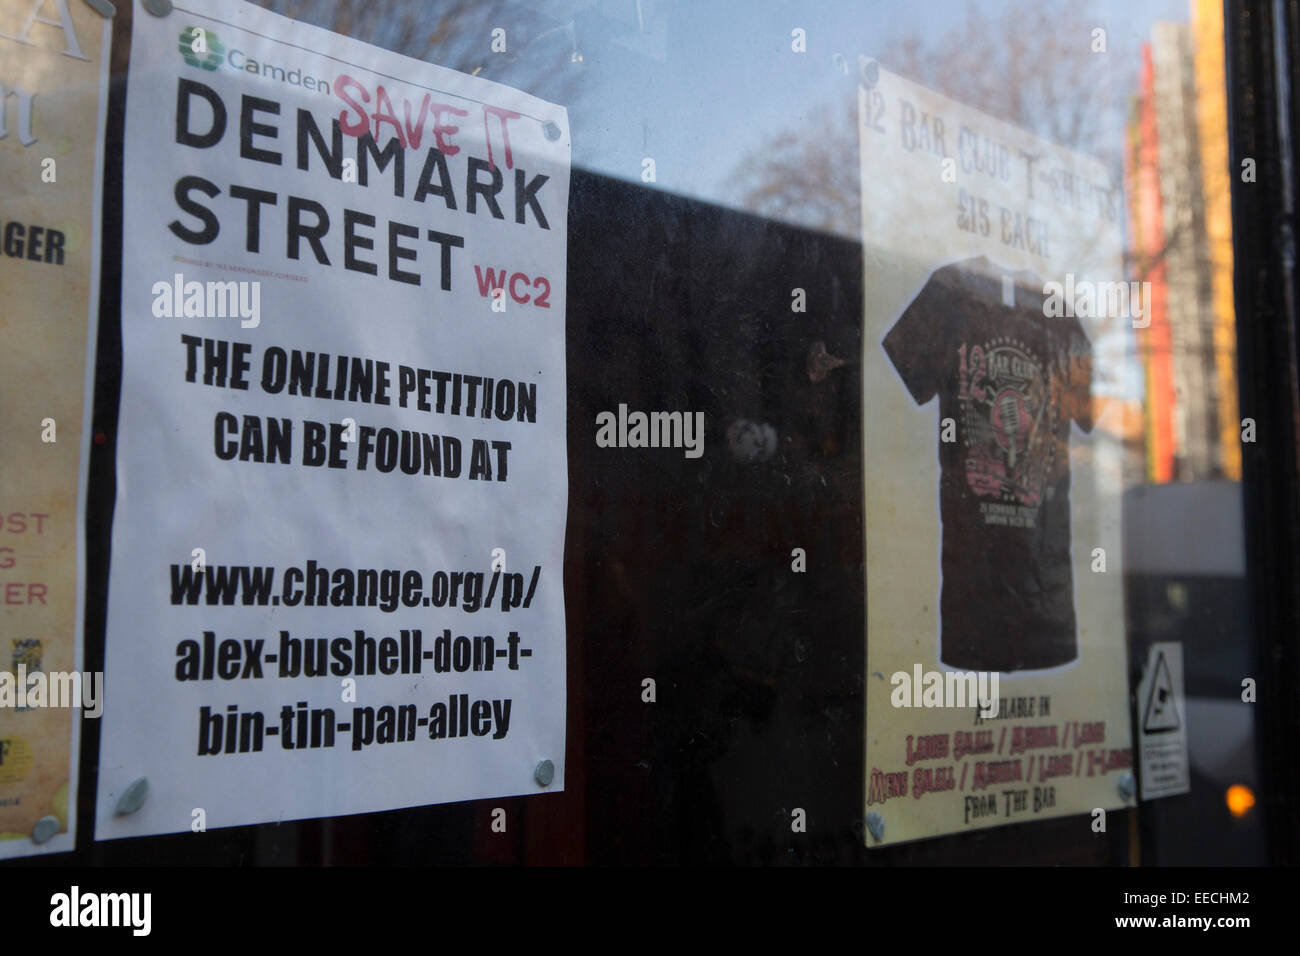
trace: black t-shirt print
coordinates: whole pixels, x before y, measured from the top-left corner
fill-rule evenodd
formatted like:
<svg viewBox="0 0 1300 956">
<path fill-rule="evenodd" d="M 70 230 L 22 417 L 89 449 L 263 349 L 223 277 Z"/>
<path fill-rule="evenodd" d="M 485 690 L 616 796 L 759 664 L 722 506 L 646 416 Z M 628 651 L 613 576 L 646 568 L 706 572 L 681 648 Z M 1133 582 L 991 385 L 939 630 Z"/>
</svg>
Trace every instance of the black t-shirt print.
<svg viewBox="0 0 1300 956">
<path fill-rule="evenodd" d="M 1077 658 L 1077 647 L 1071 562 L 1069 438 L 1072 420 L 1085 431 L 1092 430 L 1091 345 L 1077 318 L 1044 316 L 1042 282 L 1024 274 L 1014 276 L 1014 307 L 1003 303 L 1003 272 L 982 256 L 938 269 L 881 342 L 918 406 L 938 395 L 940 420 L 951 418 L 956 422 L 955 441 L 939 441 L 942 534 L 941 663 L 959 669 L 1007 672 L 1056 666 Z"/>
</svg>

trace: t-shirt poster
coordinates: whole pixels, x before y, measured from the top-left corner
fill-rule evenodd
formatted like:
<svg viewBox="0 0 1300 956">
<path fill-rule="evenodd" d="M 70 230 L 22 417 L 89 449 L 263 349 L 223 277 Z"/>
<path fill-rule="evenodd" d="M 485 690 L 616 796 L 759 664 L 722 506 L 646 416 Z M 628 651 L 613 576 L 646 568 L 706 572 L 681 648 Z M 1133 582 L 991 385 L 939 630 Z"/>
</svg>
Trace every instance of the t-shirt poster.
<svg viewBox="0 0 1300 956">
<path fill-rule="evenodd" d="M 93 364 L 88 359 L 95 345 L 99 302 L 99 230 L 104 139 L 112 6 L 81 0 L 0 0 L 0 317 L 4 344 L 0 357 L 0 859 L 74 849 L 80 714 L 98 718 L 104 686 L 97 676 L 82 673 L 84 515 L 90 435 Z"/>
<path fill-rule="evenodd" d="M 1120 193 L 1104 165 L 883 70 L 858 92 L 865 273 L 864 415 L 867 660 L 865 766 L 866 843 L 874 847 L 979 828 L 1123 806 L 1121 779 L 1132 770 L 1120 549 L 1121 454 L 1106 370 L 1141 304 L 1121 301 Z"/>
<path fill-rule="evenodd" d="M 125 123 L 121 414 L 106 643 L 108 697 L 99 770 L 97 840 L 556 791 L 563 789 L 566 691 L 562 563 L 567 504 L 565 285 L 570 151 L 566 110 L 512 89 L 367 45 L 233 0 L 210 0 L 159 18 L 135 5 Z"/>
</svg>

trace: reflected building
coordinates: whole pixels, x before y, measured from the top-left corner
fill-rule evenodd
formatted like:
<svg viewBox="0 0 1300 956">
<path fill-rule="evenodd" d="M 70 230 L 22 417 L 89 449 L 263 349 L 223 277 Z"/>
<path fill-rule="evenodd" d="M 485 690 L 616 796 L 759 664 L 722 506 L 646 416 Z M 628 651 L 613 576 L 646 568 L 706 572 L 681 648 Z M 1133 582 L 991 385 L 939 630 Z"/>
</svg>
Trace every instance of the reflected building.
<svg viewBox="0 0 1300 956">
<path fill-rule="evenodd" d="M 1155 483 L 1240 478 L 1240 425 L 1237 407 L 1230 206 L 1222 10 L 1212 2 L 1192 0 L 1190 24 L 1157 22 L 1142 50 L 1138 92 L 1131 110 L 1125 156 L 1125 189 L 1131 226 L 1132 259 L 1137 279 L 1149 283 L 1148 327 L 1134 331 L 1145 374 L 1146 412 L 1146 480 Z"/>
</svg>

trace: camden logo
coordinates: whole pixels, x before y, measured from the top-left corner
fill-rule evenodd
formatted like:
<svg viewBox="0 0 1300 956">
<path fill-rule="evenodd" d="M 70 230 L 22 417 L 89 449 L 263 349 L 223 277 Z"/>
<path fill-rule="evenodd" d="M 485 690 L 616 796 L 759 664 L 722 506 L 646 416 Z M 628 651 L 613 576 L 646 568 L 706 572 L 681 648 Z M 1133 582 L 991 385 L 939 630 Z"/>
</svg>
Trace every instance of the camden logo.
<svg viewBox="0 0 1300 956">
<path fill-rule="evenodd" d="M 186 26 L 179 35 L 179 51 L 189 65 L 211 71 L 218 69 L 224 57 L 225 49 L 215 33 L 200 27 Z"/>
</svg>

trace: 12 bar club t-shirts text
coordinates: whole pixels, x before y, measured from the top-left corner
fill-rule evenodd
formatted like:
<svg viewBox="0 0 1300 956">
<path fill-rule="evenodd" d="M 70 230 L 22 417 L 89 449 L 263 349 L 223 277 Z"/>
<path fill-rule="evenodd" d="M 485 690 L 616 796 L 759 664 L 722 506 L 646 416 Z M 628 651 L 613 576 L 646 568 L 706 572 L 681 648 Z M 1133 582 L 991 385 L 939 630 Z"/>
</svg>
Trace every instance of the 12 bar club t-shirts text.
<svg viewBox="0 0 1300 956">
<path fill-rule="evenodd" d="M 954 419 L 953 441 L 939 439 L 942 570 L 940 662 L 957 669 L 1006 672 L 1059 666 L 1078 657 L 1071 560 L 1069 439 L 1072 421 L 1085 431 L 1092 430 L 1091 345 L 1077 318 L 1045 316 L 1042 283 L 1025 274 L 1013 275 L 1014 305 L 1004 303 L 1004 272 L 981 256 L 936 270 L 881 343 L 918 406 L 938 396 L 940 421 Z"/>
</svg>

